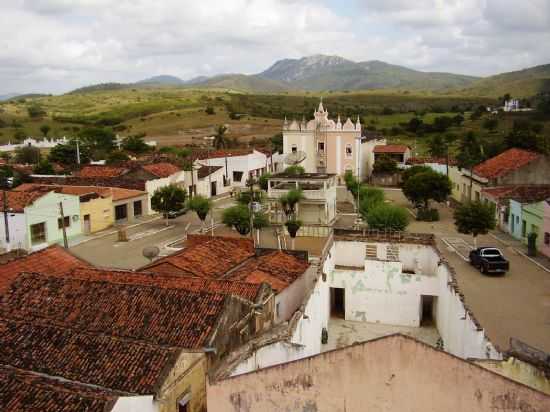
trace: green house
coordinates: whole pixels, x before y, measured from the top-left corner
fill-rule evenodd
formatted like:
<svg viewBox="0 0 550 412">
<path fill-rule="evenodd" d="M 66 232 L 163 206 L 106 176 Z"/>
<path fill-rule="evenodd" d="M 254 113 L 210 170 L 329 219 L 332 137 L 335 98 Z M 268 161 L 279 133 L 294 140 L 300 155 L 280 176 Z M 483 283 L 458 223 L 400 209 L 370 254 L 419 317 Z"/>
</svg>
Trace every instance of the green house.
<svg viewBox="0 0 550 412">
<path fill-rule="evenodd" d="M 536 245 L 538 251 L 542 247 L 543 241 L 543 237 L 542 230 L 544 218 L 544 205 L 542 201 L 541 202 L 537 202 L 523 205 L 522 210 L 522 216 L 525 223 L 526 230 L 527 236 L 531 233 L 536 233 L 537 235 Z M 524 241 L 527 242 L 527 238 L 524 238 Z"/>
</svg>

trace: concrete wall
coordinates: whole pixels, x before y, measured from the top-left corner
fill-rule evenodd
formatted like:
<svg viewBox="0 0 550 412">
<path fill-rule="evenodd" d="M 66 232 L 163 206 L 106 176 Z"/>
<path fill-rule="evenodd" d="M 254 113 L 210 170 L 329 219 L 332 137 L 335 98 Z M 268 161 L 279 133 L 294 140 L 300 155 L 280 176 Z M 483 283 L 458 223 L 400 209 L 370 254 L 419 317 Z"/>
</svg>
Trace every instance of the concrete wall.
<svg viewBox="0 0 550 412">
<path fill-rule="evenodd" d="M 252 173 L 258 176 L 267 171 L 271 166 L 269 157 L 262 153 L 255 150 L 252 153 L 240 156 L 234 156 L 213 158 L 206 160 L 200 160 L 204 164 L 208 164 L 212 166 L 223 166 L 223 174 L 229 178 L 232 187 L 244 187 L 249 174 Z M 243 173 L 241 181 L 233 181 L 233 172 L 241 172 Z"/>
<path fill-rule="evenodd" d="M 315 266 L 310 266 L 299 278 L 275 296 L 275 323 L 277 324 L 289 320 L 302 304 L 305 298 L 311 284 L 314 280 L 316 268 Z"/>
<path fill-rule="evenodd" d="M 100 197 L 84 202 L 80 202 L 80 217 L 82 229 L 84 233 L 84 215 L 90 215 L 90 234 L 108 228 L 114 224 L 114 212 L 112 204 L 112 197 L 111 196 L 104 198 Z"/>
<path fill-rule="evenodd" d="M 82 233 L 80 218 L 79 196 L 68 195 L 51 192 L 38 199 L 31 205 L 25 208 L 26 224 L 26 240 L 27 250 L 38 250 L 50 244 L 63 242 L 63 232 L 58 225 L 58 219 L 61 218 L 59 203 L 63 203 L 64 215 L 70 219 L 70 225 L 66 229 L 67 237 L 71 238 Z M 46 224 L 46 242 L 41 244 L 31 245 L 30 226 L 42 222 Z"/>
<path fill-rule="evenodd" d="M 216 184 L 216 196 L 226 193 L 231 192 L 231 186 L 224 186 L 223 183 L 224 169 L 220 169 L 211 174 L 210 179 L 208 176 L 199 180 L 196 184 L 197 184 L 197 194 L 209 198 L 211 197 L 211 188 L 210 184 L 211 182 Z"/>
<path fill-rule="evenodd" d="M 532 162 L 525 166 L 509 173 L 502 177 L 490 182 L 490 186 L 508 185 L 517 184 L 550 184 L 550 158 L 541 156 L 541 158 Z"/>
<path fill-rule="evenodd" d="M 136 217 L 134 215 L 134 202 L 141 201 L 142 205 L 142 214 L 139 216 L 145 216 L 151 213 L 149 208 L 150 200 L 149 195 L 145 195 L 141 196 L 112 202 L 113 218 L 116 218 L 115 207 L 121 205 L 127 205 L 127 219 L 122 220 L 116 223 L 122 223 L 127 222 L 129 223 L 134 221 Z"/>
<path fill-rule="evenodd" d="M 438 412 L 442 411 L 465 412 L 525 411 L 536 412 L 548 411 L 550 397 L 470 363 L 444 353 L 407 337 L 396 335 L 325 353 L 314 357 L 222 381 L 207 387 L 209 412 L 291 411 L 322 412 L 372 412 L 377 411 Z"/>
<path fill-rule="evenodd" d="M 422 296 L 434 296 L 432 311 L 445 348 L 449 352 L 460 357 L 493 358 L 502 358 L 466 309 L 459 295 L 452 285 L 453 281 L 451 269 L 445 264 L 441 264 L 439 255 L 434 247 L 416 244 L 400 243 L 392 244 L 397 247 L 398 255 L 397 261 L 391 254 L 390 244 L 383 242 L 351 241 L 342 241 L 336 240 L 330 252 L 334 266 L 326 266 L 330 288 L 345 288 L 345 318 L 349 320 L 375 322 L 408 326 L 420 326 Z M 367 257 L 367 244 L 370 251 Z"/>
<path fill-rule="evenodd" d="M 10 241 L 8 245 L 6 241 L 4 218 L 3 211 L 0 215 L 0 248 L 5 250 L 20 249 L 28 250 L 29 248 L 27 237 L 27 228 L 25 213 L 8 213 L 8 225 Z"/>
<path fill-rule="evenodd" d="M 514 200 L 510 200 L 509 204 L 510 208 L 507 230 L 513 237 L 519 240 L 523 240 L 522 230 L 523 224 L 523 215 L 522 204 L 519 202 Z"/>
<path fill-rule="evenodd" d="M 111 412 L 133 412 L 137 411 L 144 412 L 158 412 L 159 410 L 152 396 L 124 396 L 118 398 L 115 404 L 111 410 Z"/>
<path fill-rule="evenodd" d="M 542 239 L 541 252 L 548 257 L 550 257 L 550 201 L 543 201 L 543 224 L 541 232 Z"/>
<path fill-rule="evenodd" d="M 285 131 L 283 133 L 283 154 L 287 155 L 292 152 L 292 148 L 295 144 L 297 151 L 304 151 L 307 155 L 306 159 L 299 165 L 305 168 L 306 173 L 313 173 L 317 172 L 315 139 L 314 138 L 313 132 Z"/>
<path fill-rule="evenodd" d="M 321 352 L 321 333 L 323 328 L 328 328 L 329 312 L 329 296 L 328 285 L 320 276 L 308 300 L 292 334 L 288 340 L 282 339 L 270 344 L 261 347 L 253 352 L 250 356 L 235 367 L 230 376 L 234 376 L 271 366 L 288 362 L 317 354 Z"/>
<path fill-rule="evenodd" d="M 531 233 L 536 233 L 537 237 L 536 241 L 537 249 L 540 250 L 543 243 L 543 236 L 542 229 L 543 223 L 544 209 L 543 202 L 536 202 L 538 203 L 527 204 L 523 206 L 523 217 L 526 222 L 526 232 L 527 236 Z M 523 240 L 527 243 L 527 238 Z"/>
<path fill-rule="evenodd" d="M 550 379 L 546 377 L 545 373 L 541 370 L 530 364 L 515 358 L 511 357 L 505 360 L 473 360 L 473 362 L 500 375 L 504 376 L 528 386 L 532 388 L 550 395 Z"/>
</svg>

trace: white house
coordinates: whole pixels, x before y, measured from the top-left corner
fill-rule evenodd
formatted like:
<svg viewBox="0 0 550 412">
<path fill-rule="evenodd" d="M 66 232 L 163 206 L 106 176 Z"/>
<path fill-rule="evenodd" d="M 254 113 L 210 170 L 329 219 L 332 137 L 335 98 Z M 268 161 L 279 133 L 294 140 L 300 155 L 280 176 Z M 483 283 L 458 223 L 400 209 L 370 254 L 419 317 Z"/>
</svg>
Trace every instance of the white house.
<svg viewBox="0 0 550 412">
<path fill-rule="evenodd" d="M 7 191 L 7 215 L 9 238 L 9 242 L 6 241 L 6 230 L 3 215 L 0 221 L 0 245 L 4 250 L 21 249 L 29 251 L 39 250 L 51 244 L 63 242 L 63 221 L 65 226 L 67 237 L 69 239 L 82 233 L 80 218 L 79 196 L 57 193 L 53 191 L 33 191 L 27 192 Z M 63 209 L 64 221 L 61 217 L 61 206 Z"/>
</svg>

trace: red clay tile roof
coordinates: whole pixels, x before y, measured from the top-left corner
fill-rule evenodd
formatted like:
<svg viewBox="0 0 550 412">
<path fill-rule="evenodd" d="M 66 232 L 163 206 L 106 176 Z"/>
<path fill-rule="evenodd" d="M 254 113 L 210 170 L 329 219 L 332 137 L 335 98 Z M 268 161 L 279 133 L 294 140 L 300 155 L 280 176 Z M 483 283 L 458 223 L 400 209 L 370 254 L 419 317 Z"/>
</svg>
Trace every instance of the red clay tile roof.
<svg viewBox="0 0 550 412">
<path fill-rule="evenodd" d="M 505 151 L 498 155 L 479 164 L 473 168 L 473 172 L 477 175 L 488 179 L 500 177 L 525 166 L 531 162 L 541 157 L 541 154 L 517 148 L 513 148 Z"/>
<path fill-rule="evenodd" d="M 253 149 L 229 149 L 227 150 L 214 150 L 209 152 L 207 151 L 196 152 L 192 153 L 191 158 L 201 160 L 211 158 L 211 159 L 218 158 L 232 157 L 245 156 L 253 153 Z"/>
<path fill-rule="evenodd" d="M 47 193 L 41 192 L 26 192 L 10 191 L 6 191 L 7 203 L 7 210 L 16 213 L 23 213 L 25 207 L 30 206 L 33 202 L 46 194 Z M 4 206 L 3 197 L 0 200 L 0 207 L 1 211 L 4 211 Z M 0 196 L 3 196 L 1 193 Z"/>
<path fill-rule="evenodd" d="M 428 163 L 434 163 L 439 164 L 446 165 L 447 163 L 447 159 L 443 157 L 439 158 L 435 157 L 412 157 L 407 160 L 407 164 L 411 164 L 416 165 Z M 449 160 L 448 158 L 448 164 L 451 166 L 457 165 L 457 161 L 454 159 L 450 158 Z"/>
<path fill-rule="evenodd" d="M 0 385 L 2 396 L 0 396 L 0 410 L 4 412 L 35 411 L 80 412 L 104 412 L 111 409 L 116 400 L 116 396 L 110 391 L 47 377 L 31 372 L 22 370 L 5 365 L 0 365 Z"/>
<path fill-rule="evenodd" d="M 148 194 L 146 193 L 148 192 L 129 189 L 113 187 L 111 188 L 110 188 L 112 193 L 113 201 L 116 201 L 128 199 L 145 195 Z"/>
<path fill-rule="evenodd" d="M 149 164 L 142 166 L 143 169 L 152 174 L 160 178 L 164 178 L 181 171 L 181 169 L 175 165 L 170 163 L 164 162 L 160 163 Z"/>
<path fill-rule="evenodd" d="M 523 203 L 532 203 L 541 201 L 547 199 L 550 195 L 550 185 L 513 185 L 509 186 L 501 186 L 482 189 L 482 193 L 491 197 L 502 201 L 504 200 L 513 199 Z"/>
<path fill-rule="evenodd" d="M 200 241 L 191 239 L 200 239 L 191 237 L 190 240 L 198 243 L 167 257 L 158 260 L 149 265 L 145 266 L 142 270 L 161 273 L 167 273 L 210 278 L 219 278 L 227 272 L 255 254 L 253 242 L 249 239 L 245 239 L 226 237 L 214 237 L 205 241 L 203 236 Z"/>
<path fill-rule="evenodd" d="M 405 153 L 408 149 L 409 151 L 409 147 L 405 145 L 391 144 L 389 145 L 376 145 L 374 148 L 373 152 L 376 153 Z"/>
<path fill-rule="evenodd" d="M 115 338 L 110 336 L 89 334 L 51 325 L 46 322 L 31 322 L 0 318 L 0 364 L 79 382 L 134 394 L 154 394 L 159 379 L 168 363 L 174 362 L 180 351 L 176 348 L 162 348 L 144 343 Z"/>
<path fill-rule="evenodd" d="M 84 167 L 78 172 L 74 174 L 77 176 L 83 178 L 97 178 L 114 177 L 118 177 L 128 172 L 128 169 L 123 167 L 110 166 L 98 165 L 89 165 Z"/>
<path fill-rule="evenodd" d="M 7 263 L 0 265 L 0 295 L 8 289 L 12 281 L 22 272 L 43 272 L 58 275 L 66 274 L 78 267 L 91 267 L 91 265 L 68 252 L 58 245 L 53 245 L 20 258 L 15 259 Z"/>
<path fill-rule="evenodd" d="M 237 295 L 254 303 L 262 285 L 258 282 L 250 283 L 238 281 L 211 279 L 168 274 L 164 273 L 137 272 L 117 270 L 110 270 L 90 268 L 77 268 L 68 275 L 63 274 L 62 276 L 78 279 L 100 281 L 106 281 L 114 283 L 146 285 L 172 289 L 182 289 L 197 292 L 205 292 Z"/>
<path fill-rule="evenodd" d="M 253 283 L 258 282 L 264 282 L 270 284 L 273 289 L 277 291 L 281 291 L 295 281 L 310 267 L 308 262 L 290 254 L 282 251 L 274 251 L 249 260 L 235 270 L 229 273 L 224 279 L 244 281 Z"/>
<path fill-rule="evenodd" d="M 20 275 L 12 282 L 11 287 L 3 296 L 0 305 L 0 313 L 9 314 L 10 318 L 29 319 L 42 319 L 53 326 L 66 327 L 93 334 L 103 334 L 155 344 L 191 349 L 201 348 L 208 338 L 224 308 L 226 295 L 194 292 L 180 289 L 171 289 L 131 284 L 119 284 L 102 281 L 90 281 L 60 277 L 55 277 L 38 274 L 25 273 Z"/>
<path fill-rule="evenodd" d="M 71 195 L 81 196 L 85 195 L 96 194 L 102 197 L 109 197 L 111 194 L 109 188 L 104 187 L 92 186 L 82 186 L 60 185 L 53 185 L 33 183 L 23 183 L 15 188 L 14 191 L 23 191 L 27 192 L 38 191 L 53 191 L 60 193 Z"/>
</svg>

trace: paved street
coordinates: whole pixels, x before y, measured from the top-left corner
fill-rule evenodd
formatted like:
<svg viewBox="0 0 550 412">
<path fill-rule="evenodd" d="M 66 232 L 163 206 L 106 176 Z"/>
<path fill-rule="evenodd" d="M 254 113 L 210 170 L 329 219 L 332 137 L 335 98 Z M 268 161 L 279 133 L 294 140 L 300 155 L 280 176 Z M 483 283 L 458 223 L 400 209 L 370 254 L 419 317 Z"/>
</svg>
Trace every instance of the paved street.
<svg viewBox="0 0 550 412">
<path fill-rule="evenodd" d="M 472 246 L 472 237 L 457 233 L 452 218 L 452 211 L 446 207 L 440 207 L 441 221 L 433 223 L 412 221 L 408 231 L 435 233 L 439 250 L 455 269 L 458 283 L 465 296 L 465 302 L 472 310 L 492 341 L 504 349 L 509 348 L 509 338 L 514 337 L 545 351 L 550 353 L 550 274 L 539 267 L 517 252 L 513 248 L 502 243 L 490 235 L 478 237 L 478 246 L 492 246 L 500 248 L 510 263 L 510 270 L 505 276 L 499 277 L 485 276 L 468 264 L 453 248 L 446 245 L 442 238 L 455 238 L 454 244 L 460 244 L 459 251 L 464 254 L 464 242 Z M 407 201 L 400 191 L 390 190 L 386 192 L 388 198 L 401 205 L 406 205 Z M 456 241 L 461 238 L 463 242 Z"/>
</svg>

